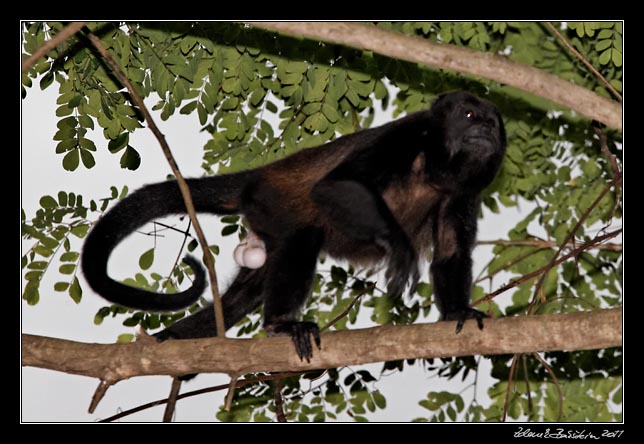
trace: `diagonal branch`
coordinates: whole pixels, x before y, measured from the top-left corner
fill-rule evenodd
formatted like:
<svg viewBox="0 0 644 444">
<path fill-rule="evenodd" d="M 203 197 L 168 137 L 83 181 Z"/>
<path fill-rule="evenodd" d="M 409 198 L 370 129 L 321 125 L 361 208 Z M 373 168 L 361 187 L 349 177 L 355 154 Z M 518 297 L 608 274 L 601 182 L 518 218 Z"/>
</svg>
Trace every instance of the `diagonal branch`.
<svg viewBox="0 0 644 444">
<path fill-rule="evenodd" d="M 404 359 L 458 356 L 523 353 L 554 350 L 582 350 L 622 346 L 622 308 L 618 308 L 573 313 L 520 316 L 486 320 L 485 327 L 481 332 L 473 322 L 466 323 L 460 334 L 454 334 L 455 322 L 439 322 L 430 324 L 392 325 L 361 329 L 322 333 L 322 349 L 315 353 L 310 363 L 300 360 L 294 351 L 291 339 L 287 337 L 244 339 L 214 338 L 166 341 L 161 343 L 93 344 L 22 334 L 22 365 L 31 366 L 98 378 L 105 381 L 117 381 L 143 375 L 178 375 L 196 373 L 217 373 L 240 374 L 262 372 L 303 371 Z"/>
<path fill-rule="evenodd" d="M 143 100 L 119 66 L 109 54 L 97 36 L 88 31 L 87 36 L 121 82 L 128 90 L 133 100 L 143 115 L 150 129 L 157 139 L 176 179 L 186 206 L 186 209 L 194 228 L 203 252 L 203 259 L 207 268 L 210 280 L 210 285 L 213 298 L 217 331 L 217 335 L 224 336 L 225 331 L 223 313 L 218 288 L 217 278 L 214 268 L 214 262 L 207 241 L 199 223 L 188 185 L 182 175 L 163 134 L 156 125 Z"/>
<path fill-rule="evenodd" d="M 22 62 L 22 72 L 28 71 L 31 67 L 35 65 L 38 60 L 52 50 L 78 32 L 85 24 L 85 22 L 74 22 L 64 28 L 50 39 L 46 42 L 31 55 Z"/>
<path fill-rule="evenodd" d="M 515 62 L 498 55 L 476 51 L 454 45 L 434 43 L 428 40 L 382 29 L 372 25 L 361 23 L 337 22 L 244 22 L 248 25 L 293 36 L 299 36 L 343 45 L 373 52 L 393 58 L 482 77 L 515 87 L 552 101 L 589 118 L 597 120 L 612 128 L 622 131 L 622 113 L 621 104 L 602 97 L 587 89 L 541 70 L 527 65 Z"/>
<path fill-rule="evenodd" d="M 555 27 L 551 22 L 545 22 L 546 27 L 556 36 L 563 45 L 588 68 L 621 103 L 623 97 L 594 66 L 578 51 L 574 47 Z"/>
<path fill-rule="evenodd" d="M 622 228 L 597 237 L 585 243 L 566 254 L 557 258 L 547 265 L 514 280 L 469 305 L 473 307 L 494 298 L 500 294 L 513 288 L 531 279 L 544 274 L 548 272 L 551 268 L 564 262 L 571 258 L 576 256 L 585 251 L 592 248 L 596 245 L 600 244 L 604 241 L 615 237 L 622 233 Z"/>
</svg>

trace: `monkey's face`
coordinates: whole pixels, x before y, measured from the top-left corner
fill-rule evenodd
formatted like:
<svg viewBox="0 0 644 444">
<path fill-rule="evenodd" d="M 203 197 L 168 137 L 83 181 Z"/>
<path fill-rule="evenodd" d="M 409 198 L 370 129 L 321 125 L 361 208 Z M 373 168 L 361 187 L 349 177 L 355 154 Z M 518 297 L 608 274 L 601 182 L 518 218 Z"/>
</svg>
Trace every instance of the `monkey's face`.
<svg viewBox="0 0 644 444">
<path fill-rule="evenodd" d="M 432 108 L 434 119 L 440 122 L 443 138 L 443 143 L 447 151 L 448 163 L 456 171 L 462 172 L 462 178 L 467 181 L 472 181 L 484 186 L 492 180 L 500 165 L 506 148 L 506 135 L 501 117 L 495 105 L 466 92 L 457 92 L 441 95 Z"/>
<path fill-rule="evenodd" d="M 471 94 L 464 92 L 457 92 L 443 95 L 439 98 L 434 106 L 442 118 L 445 141 L 448 143 L 452 155 L 462 152 L 470 152 L 479 156 L 485 156 L 503 150 L 505 146 L 505 133 L 502 120 L 495 105 L 490 102 L 482 100 Z"/>
</svg>

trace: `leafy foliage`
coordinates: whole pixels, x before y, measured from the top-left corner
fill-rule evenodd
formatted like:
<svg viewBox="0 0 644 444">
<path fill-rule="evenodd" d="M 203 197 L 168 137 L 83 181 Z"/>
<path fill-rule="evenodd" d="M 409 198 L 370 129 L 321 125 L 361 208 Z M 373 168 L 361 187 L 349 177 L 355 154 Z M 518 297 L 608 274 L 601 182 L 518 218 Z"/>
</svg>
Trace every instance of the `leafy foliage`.
<svg viewBox="0 0 644 444">
<path fill-rule="evenodd" d="M 205 173 L 250 169 L 371 125 L 378 108 L 392 109 L 395 116 L 427 108 L 438 94 L 453 89 L 467 89 L 497 103 L 505 121 L 509 144 L 502 170 L 483 198 L 485 207 L 494 212 L 520 204 L 528 208 L 527 214 L 508 234 L 508 242 L 497 244 L 473 294 L 476 301 L 504 282 L 547 267 L 554 260 L 603 234 L 619 232 L 622 214 L 622 193 L 605 150 L 622 169 L 621 134 L 603 128 L 607 141 L 603 151 L 591 123 L 544 100 L 491 81 L 427 68 L 344 47 L 280 36 L 232 23 L 89 23 L 88 28 L 97 35 L 143 97 L 157 102 L 154 107 L 165 121 L 177 113 L 195 115 L 204 130 L 211 135 L 201 153 Z M 506 417 L 539 421 L 612 421 L 621 419 L 621 353 L 620 349 L 543 353 L 543 362 L 533 357 L 492 356 L 494 383 L 487 389 L 492 402 L 484 406 L 477 399 L 476 391 L 431 391 L 418 403 L 429 413 L 417 421 L 498 421 Z M 130 134 L 142 127 L 142 115 L 81 32 L 55 49 L 23 75 L 23 97 L 36 80 L 42 90 L 58 83 L 57 131 L 52 145 L 66 170 L 98 168 L 93 153 L 104 148 L 120 156 L 121 167 L 136 170 L 142 157 L 130 143 Z M 466 387 L 476 387 L 480 359 L 468 358 L 387 362 L 378 376 L 364 369 L 334 369 L 318 374 L 283 378 L 279 391 L 286 419 L 300 421 L 367 420 L 370 412 L 386 408 L 386 399 L 376 386 L 383 374 L 405 372 L 405 365 L 421 365 L 441 378 L 455 379 L 458 374 Z M 400 22 L 375 25 L 430 40 L 496 54 L 542 69 L 610 98 L 605 85 L 540 22 Z M 126 194 L 113 188 L 110 197 L 84 204 L 81 195 L 68 191 L 42 197 L 39 209 L 29 222 L 22 213 L 22 238 L 33 242 L 21 259 L 26 283 L 22 297 L 31 305 L 39 302 L 41 277 L 52 269 L 63 277 L 53 286 L 79 303 L 82 293 L 77 273 L 78 247 L 72 240 L 84 237 L 91 224 L 112 201 Z M 507 304 L 490 299 L 479 307 L 496 316 L 542 312 L 568 312 L 616 306 L 622 304 L 622 255 L 620 249 L 580 249 L 572 259 L 550 269 L 542 283 L 535 277 L 515 287 Z M 345 329 L 362 319 L 376 324 L 413 322 L 434 315 L 430 283 L 422 283 L 410 301 L 390 301 L 385 295 L 374 271 L 328 264 L 323 258 L 315 278 L 314 293 L 303 316 L 334 329 Z M 610 22 L 577 22 L 558 27 L 568 42 L 618 91 L 622 90 L 622 24 Z M 230 411 L 219 410 L 216 418 L 227 421 L 270 421 L 277 415 L 273 383 L 249 374 L 254 381 L 236 391 Z M 175 291 L 187 276 L 185 267 L 178 264 L 167 278 L 147 270 L 157 258 L 154 248 L 139 252 L 141 271 L 125 282 L 154 290 Z M 101 308 L 94 319 L 99 325 L 106 316 L 124 317 L 123 325 L 154 329 L 170 324 L 186 314 L 161 315 L 130 311 L 114 306 Z M 29 55 L 65 26 L 60 22 L 23 23 L 23 49 Z M 233 215 L 223 218 L 222 234 L 245 236 L 243 221 Z M 239 335 L 261 335 L 256 312 L 239 323 Z M 104 141 L 88 139 L 88 130 L 101 129 Z M 191 251 L 197 246 L 193 239 L 186 247 Z"/>
</svg>

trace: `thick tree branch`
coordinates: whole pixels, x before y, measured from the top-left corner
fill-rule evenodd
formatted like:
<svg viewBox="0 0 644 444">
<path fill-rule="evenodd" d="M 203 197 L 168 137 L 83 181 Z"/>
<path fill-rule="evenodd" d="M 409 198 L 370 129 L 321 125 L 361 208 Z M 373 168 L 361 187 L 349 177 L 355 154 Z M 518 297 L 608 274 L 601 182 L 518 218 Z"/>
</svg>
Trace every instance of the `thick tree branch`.
<svg viewBox="0 0 644 444">
<path fill-rule="evenodd" d="M 527 65 L 511 61 L 504 57 L 447 44 L 438 44 L 427 40 L 382 29 L 375 26 L 361 23 L 330 22 L 244 22 L 255 27 L 275 31 L 293 36 L 301 36 L 317 40 L 340 44 L 373 52 L 398 59 L 483 77 L 512 86 L 550 100 L 589 118 L 597 120 L 612 128 L 622 131 L 622 113 L 621 104 L 602 97 L 589 90 L 541 70 Z"/>
<path fill-rule="evenodd" d="M 319 369 L 403 359 L 495 354 L 526 353 L 537 351 L 594 349 L 622 346 L 622 308 L 575 313 L 522 316 L 486 320 L 484 329 L 480 331 L 474 322 L 467 322 L 460 334 L 455 334 L 455 322 L 446 322 L 395 326 L 391 325 L 362 329 L 329 332 L 322 335 L 322 350 L 317 350 L 310 363 L 302 361 L 295 354 L 290 337 L 246 339 L 213 338 L 190 340 L 173 340 L 160 343 L 139 342 L 124 344 L 90 344 L 26 334 L 22 335 L 22 365 L 31 366 L 98 378 L 110 383 L 136 376 L 149 375 L 179 375 L 193 373 L 215 373 L 244 374 L 254 372 L 275 372 Z"/>
</svg>

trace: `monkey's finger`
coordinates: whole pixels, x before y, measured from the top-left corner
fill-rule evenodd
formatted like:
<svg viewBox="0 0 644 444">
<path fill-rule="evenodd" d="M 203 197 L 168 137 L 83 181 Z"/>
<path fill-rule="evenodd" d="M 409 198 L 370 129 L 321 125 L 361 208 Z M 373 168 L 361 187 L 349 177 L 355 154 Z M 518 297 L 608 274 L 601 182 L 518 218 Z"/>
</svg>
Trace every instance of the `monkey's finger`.
<svg viewBox="0 0 644 444">
<path fill-rule="evenodd" d="M 420 279 L 420 274 L 418 268 L 419 267 L 416 267 L 410 279 L 410 286 L 409 293 L 408 293 L 410 297 L 414 295 L 416 293 Z"/>
</svg>

